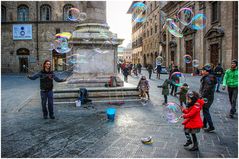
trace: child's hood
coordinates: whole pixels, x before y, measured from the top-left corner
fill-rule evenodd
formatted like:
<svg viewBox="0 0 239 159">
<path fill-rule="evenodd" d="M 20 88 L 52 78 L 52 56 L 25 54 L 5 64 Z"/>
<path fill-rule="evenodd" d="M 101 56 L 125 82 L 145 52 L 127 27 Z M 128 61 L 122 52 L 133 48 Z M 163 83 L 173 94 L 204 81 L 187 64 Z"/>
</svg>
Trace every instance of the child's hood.
<svg viewBox="0 0 239 159">
<path fill-rule="evenodd" d="M 201 109 L 203 107 L 204 103 L 205 103 L 203 99 L 198 99 L 195 104 L 195 105 L 200 107 Z"/>
</svg>

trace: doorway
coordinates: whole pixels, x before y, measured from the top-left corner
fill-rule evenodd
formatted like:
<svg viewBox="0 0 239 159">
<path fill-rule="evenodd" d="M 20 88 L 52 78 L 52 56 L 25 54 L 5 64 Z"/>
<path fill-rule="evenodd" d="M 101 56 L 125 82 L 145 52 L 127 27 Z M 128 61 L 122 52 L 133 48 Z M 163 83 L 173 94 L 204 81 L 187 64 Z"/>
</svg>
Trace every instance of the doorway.
<svg viewBox="0 0 239 159">
<path fill-rule="evenodd" d="M 22 58 L 19 58 L 19 68 L 20 66 L 19 70 L 20 68 L 20 73 L 28 73 L 28 68 L 27 70 L 28 66 L 28 58 L 24 57 L 25 58 L 20 57 Z M 27 67 L 24 67 L 25 66 Z"/>
<path fill-rule="evenodd" d="M 210 63 L 214 65 L 215 67 L 219 62 L 219 46 L 217 42 L 216 44 L 214 44 L 210 45 Z"/>
<path fill-rule="evenodd" d="M 189 41 L 185 41 L 186 45 L 185 51 L 186 49 L 186 54 L 190 55 L 193 61 L 193 42 L 192 44 L 193 40 L 187 40 Z M 186 64 L 186 73 L 192 73 L 193 71 L 192 62 L 188 63 L 184 63 Z"/>
</svg>

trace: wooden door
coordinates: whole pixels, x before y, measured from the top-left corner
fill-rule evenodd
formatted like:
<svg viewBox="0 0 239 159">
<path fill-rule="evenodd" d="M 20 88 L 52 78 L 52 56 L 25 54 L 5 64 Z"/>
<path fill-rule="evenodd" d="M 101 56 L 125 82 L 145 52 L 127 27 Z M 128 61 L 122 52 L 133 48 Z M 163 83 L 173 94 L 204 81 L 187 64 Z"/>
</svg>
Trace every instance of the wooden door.
<svg viewBox="0 0 239 159">
<path fill-rule="evenodd" d="M 220 45 L 216 44 L 212 44 L 211 46 L 210 44 L 210 63 L 211 63 L 215 66 L 218 64 L 219 60 L 219 51 L 218 46 Z"/>
<path fill-rule="evenodd" d="M 28 66 L 28 58 L 19 58 L 20 74 L 21 73 L 27 73 L 28 72 L 28 68 L 27 70 Z"/>
<path fill-rule="evenodd" d="M 193 40 L 187 40 L 189 41 L 185 41 L 186 46 L 185 44 L 185 46 L 186 54 L 190 55 L 192 58 L 193 61 L 193 42 L 192 44 Z M 192 62 L 190 63 L 186 63 L 186 73 L 192 73 L 193 71 Z"/>
</svg>

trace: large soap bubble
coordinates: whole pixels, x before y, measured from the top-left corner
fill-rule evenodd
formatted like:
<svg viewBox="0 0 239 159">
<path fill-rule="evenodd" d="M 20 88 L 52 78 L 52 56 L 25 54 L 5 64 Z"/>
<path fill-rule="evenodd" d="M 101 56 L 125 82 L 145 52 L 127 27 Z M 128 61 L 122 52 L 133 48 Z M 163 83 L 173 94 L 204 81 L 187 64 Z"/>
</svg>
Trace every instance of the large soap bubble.
<svg viewBox="0 0 239 159">
<path fill-rule="evenodd" d="M 78 21 L 79 20 L 80 10 L 76 8 L 70 8 L 68 11 L 68 19 L 72 21 Z"/>
<path fill-rule="evenodd" d="M 205 15 L 203 14 L 197 14 L 192 18 L 192 22 L 190 26 L 191 28 L 196 30 L 200 30 L 204 28 L 205 28 L 206 24 L 206 19 L 207 19 Z"/>
<path fill-rule="evenodd" d="M 186 26 L 187 25 L 188 25 L 192 22 L 192 18 L 194 17 L 193 11 L 189 8 L 182 8 L 178 11 L 177 16 L 177 18 L 182 24 Z"/>
<path fill-rule="evenodd" d="M 132 7 L 133 12 L 132 17 L 133 21 L 137 22 L 141 23 L 139 22 L 144 22 L 146 19 L 146 13 L 147 7 L 144 3 L 140 2 L 136 2 L 138 3 L 134 3 Z"/>
<path fill-rule="evenodd" d="M 179 72 L 175 72 L 171 75 L 170 80 L 171 78 L 171 83 L 174 85 L 179 87 L 183 85 L 186 81 L 186 79 L 183 73 Z"/>
<path fill-rule="evenodd" d="M 168 102 L 165 108 L 164 109 L 164 113 L 168 122 L 171 123 L 176 123 L 180 120 L 181 114 L 182 116 L 181 110 L 178 104 L 177 104 L 173 102 Z"/>
<path fill-rule="evenodd" d="M 182 31 L 176 24 L 173 19 L 169 18 L 168 19 L 167 17 L 166 22 L 165 24 L 169 32 L 176 37 L 182 38 L 183 36 Z"/>
</svg>

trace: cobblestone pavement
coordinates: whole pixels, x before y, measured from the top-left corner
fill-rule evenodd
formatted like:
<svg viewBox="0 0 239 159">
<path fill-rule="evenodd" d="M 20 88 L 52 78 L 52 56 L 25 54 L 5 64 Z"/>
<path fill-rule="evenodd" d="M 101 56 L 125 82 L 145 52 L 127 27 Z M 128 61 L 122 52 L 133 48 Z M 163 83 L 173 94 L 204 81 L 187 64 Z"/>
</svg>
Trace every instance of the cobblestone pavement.
<svg viewBox="0 0 239 159">
<path fill-rule="evenodd" d="M 10 157 L 39 157 L 43 158 L 58 157 L 70 158 L 79 157 L 83 158 L 88 157 L 106 157 L 119 158 L 134 157 L 141 158 L 145 157 L 170 158 L 238 158 L 238 120 L 237 115 L 233 120 L 227 117 L 230 106 L 229 107 L 228 95 L 226 91 L 215 94 L 215 99 L 211 109 L 212 118 L 216 129 L 214 133 L 206 133 L 202 131 L 198 134 L 199 145 L 200 151 L 191 152 L 182 146 L 186 140 L 184 134 L 182 125 L 180 123 L 172 124 L 167 123 L 163 110 L 163 98 L 161 94 L 161 88 L 156 87 L 164 81 L 156 79 L 154 73 L 152 81 L 150 79 L 150 91 L 151 101 L 145 105 L 139 102 L 128 102 L 121 106 L 115 106 L 104 104 L 95 104 L 91 107 L 84 108 L 82 107 L 78 108 L 71 105 L 59 105 L 55 106 L 56 120 L 42 119 L 39 91 L 39 80 L 33 81 L 27 79 L 23 76 L 2 75 L 2 99 L 1 103 L 2 107 L 1 123 L 1 157 L 5 158 Z M 188 75 L 186 78 L 191 90 L 199 90 L 199 77 L 192 77 Z M 116 117 L 114 122 L 109 122 L 106 117 L 105 111 L 107 107 L 115 107 L 117 111 Z M 141 143 L 140 139 L 147 136 L 152 136 L 153 144 L 149 145 L 145 145 Z M 136 85 L 140 77 L 129 77 L 129 83 Z M 170 96 L 168 100 L 178 102 L 177 98 Z M 168 75 L 161 75 L 164 80 Z"/>
</svg>

